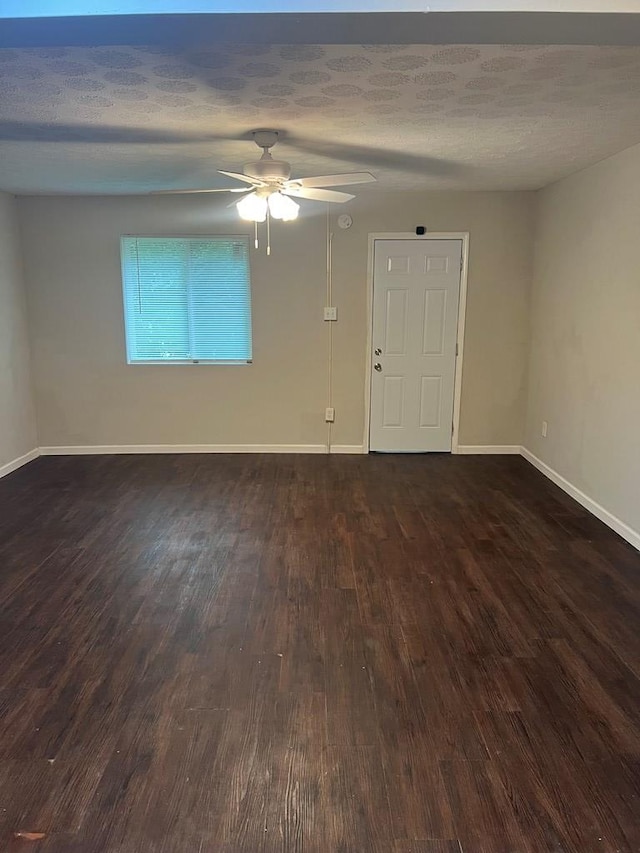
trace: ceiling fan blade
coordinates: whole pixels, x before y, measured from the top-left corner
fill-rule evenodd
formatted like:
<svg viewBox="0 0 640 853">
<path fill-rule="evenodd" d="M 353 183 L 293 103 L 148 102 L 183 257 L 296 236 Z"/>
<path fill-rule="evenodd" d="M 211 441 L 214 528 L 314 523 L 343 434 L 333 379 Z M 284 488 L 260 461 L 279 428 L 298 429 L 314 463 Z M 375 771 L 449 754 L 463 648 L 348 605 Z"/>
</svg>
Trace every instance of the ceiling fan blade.
<svg viewBox="0 0 640 853">
<path fill-rule="evenodd" d="M 331 190 L 301 187 L 303 188 L 287 187 L 281 191 L 285 195 L 307 199 L 335 203 L 343 203 L 355 198 L 352 194 Z"/>
<path fill-rule="evenodd" d="M 252 191 L 252 187 L 247 187 L 245 188 L 223 188 L 201 189 L 179 189 L 157 190 L 151 191 L 150 194 L 158 195 L 183 194 L 229 193 L 246 193 Z"/>
<path fill-rule="evenodd" d="M 368 183 L 377 181 L 374 175 L 368 172 L 358 172 L 354 173 L 329 175 L 301 178 L 295 179 L 295 183 L 305 187 L 314 188 L 340 186 Z"/>
<path fill-rule="evenodd" d="M 283 143 L 303 152 L 359 165 L 393 170 L 410 174 L 433 174 L 445 177 L 458 177 L 463 167 L 455 162 L 425 155 L 415 154 L 405 150 L 399 151 L 334 141 L 325 141 L 287 135 L 281 139 Z"/>
<path fill-rule="evenodd" d="M 262 180 L 248 176 L 239 173 L 222 170 L 216 170 L 221 174 L 250 184 L 253 186 L 262 186 L 265 184 Z"/>
</svg>

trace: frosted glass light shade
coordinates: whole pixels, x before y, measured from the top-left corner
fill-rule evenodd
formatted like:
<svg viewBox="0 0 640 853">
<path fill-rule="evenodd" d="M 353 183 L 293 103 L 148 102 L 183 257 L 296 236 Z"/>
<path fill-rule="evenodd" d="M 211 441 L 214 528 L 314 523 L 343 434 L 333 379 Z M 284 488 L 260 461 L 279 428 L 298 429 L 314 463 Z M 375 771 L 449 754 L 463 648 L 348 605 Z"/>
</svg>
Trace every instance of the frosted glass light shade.
<svg viewBox="0 0 640 853">
<path fill-rule="evenodd" d="M 268 204 L 270 213 L 273 218 L 285 221 L 293 220 L 297 218 L 299 210 L 299 205 L 289 197 L 284 195 L 279 192 L 273 192 L 268 199 Z"/>
<path fill-rule="evenodd" d="M 267 199 L 252 192 L 239 201 L 236 206 L 240 217 L 245 220 L 255 222 L 264 222 L 267 214 Z"/>
</svg>

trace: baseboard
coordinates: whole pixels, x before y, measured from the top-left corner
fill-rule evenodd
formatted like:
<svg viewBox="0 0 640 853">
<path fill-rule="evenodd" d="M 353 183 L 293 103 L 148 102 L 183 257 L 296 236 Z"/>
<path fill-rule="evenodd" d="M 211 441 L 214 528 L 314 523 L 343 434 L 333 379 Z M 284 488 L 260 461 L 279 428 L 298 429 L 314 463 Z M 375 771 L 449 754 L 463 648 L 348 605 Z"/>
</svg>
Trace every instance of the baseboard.
<svg viewBox="0 0 640 853">
<path fill-rule="evenodd" d="M 640 551 L 640 532 L 634 530 L 610 512 L 571 483 L 560 474 L 537 457 L 527 449 L 522 446 L 521 454 L 526 460 L 591 513 L 617 533 L 634 547 Z"/>
<path fill-rule="evenodd" d="M 0 479 L 37 458 L 40 454 L 39 448 L 36 448 L 0 467 Z"/>
<path fill-rule="evenodd" d="M 268 453 L 327 454 L 327 445 L 247 445 L 193 445 L 110 445 L 88 446 L 49 446 L 40 448 L 40 454 L 45 455 L 100 455 L 123 454 L 182 454 L 197 453 L 201 454 L 212 453 Z"/>
<path fill-rule="evenodd" d="M 96 446 L 47 446 L 34 449 L 0 467 L 0 479 L 42 455 L 72 455 L 206 453 L 276 453 L 327 454 L 328 448 L 324 445 L 100 445 Z M 615 516 L 524 447 L 492 445 L 459 445 L 455 452 L 462 455 L 510 455 L 521 454 L 526 460 L 591 513 L 640 551 L 640 533 Z M 367 452 L 362 445 L 332 445 L 329 449 L 330 454 L 362 454 Z"/>
<path fill-rule="evenodd" d="M 458 445 L 453 452 L 462 455 L 519 455 L 521 451 L 520 446 L 514 445 Z"/>
</svg>

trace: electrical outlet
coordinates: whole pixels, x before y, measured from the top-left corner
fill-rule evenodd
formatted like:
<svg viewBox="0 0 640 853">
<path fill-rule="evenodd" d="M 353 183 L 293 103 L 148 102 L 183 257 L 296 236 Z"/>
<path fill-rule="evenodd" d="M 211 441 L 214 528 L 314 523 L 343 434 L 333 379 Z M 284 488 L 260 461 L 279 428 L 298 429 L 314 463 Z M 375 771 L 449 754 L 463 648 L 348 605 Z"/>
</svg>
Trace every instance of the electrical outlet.
<svg viewBox="0 0 640 853">
<path fill-rule="evenodd" d="M 546 421 L 543 421 L 542 424 L 541 429 L 541 433 L 542 437 L 547 437 L 547 433 L 548 425 Z"/>
<path fill-rule="evenodd" d="M 335 409 L 332 407 L 327 407 L 325 411 L 325 422 L 329 423 L 333 423 L 335 419 Z"/>
<path fill-rule="evenodd" d="M 337 321 L 337 307 L 334 306 L 330 307 L 324 307 L 324 321 Z"/>
</svg>

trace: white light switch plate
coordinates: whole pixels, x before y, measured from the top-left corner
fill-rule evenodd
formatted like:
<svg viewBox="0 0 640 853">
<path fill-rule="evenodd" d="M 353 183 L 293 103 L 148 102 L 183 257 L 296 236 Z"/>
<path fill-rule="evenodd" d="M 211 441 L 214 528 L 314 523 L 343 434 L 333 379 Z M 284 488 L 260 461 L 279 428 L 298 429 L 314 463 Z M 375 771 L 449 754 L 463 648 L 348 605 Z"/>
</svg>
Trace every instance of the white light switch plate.
<svg viewBox="0 0 640 853">
<path fill-rule="evenodd" d="M 324 307 L 324 321 L 337 321 L 337 307 Z"/>
</svg>

